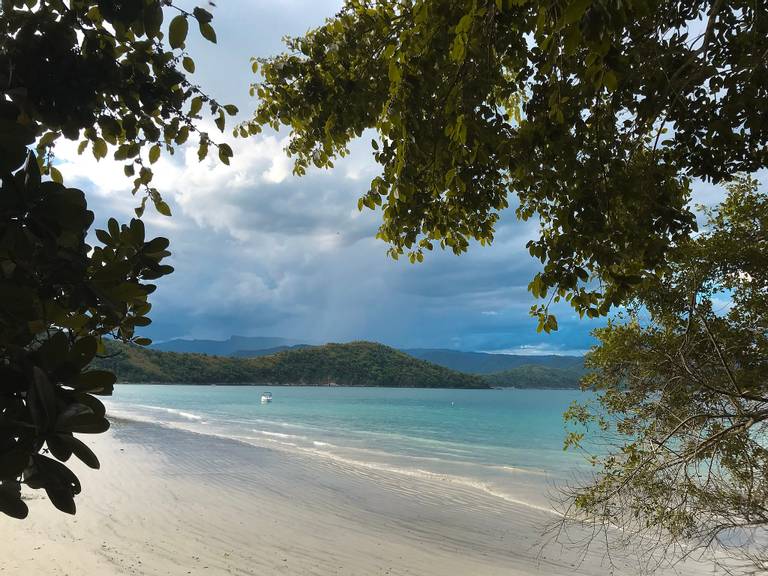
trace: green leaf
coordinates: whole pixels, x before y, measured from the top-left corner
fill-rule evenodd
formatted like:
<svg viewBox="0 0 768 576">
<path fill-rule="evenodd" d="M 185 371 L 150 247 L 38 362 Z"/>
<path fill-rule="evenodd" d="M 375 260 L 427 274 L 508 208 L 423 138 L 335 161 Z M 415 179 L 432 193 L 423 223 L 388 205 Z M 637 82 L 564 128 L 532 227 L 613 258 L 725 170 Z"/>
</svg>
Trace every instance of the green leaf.
<svg viewBox="0 0 768 576">
<path fill-rule="evenodd" d="M 218 153 L 220 161 L 226 165 L 229 165 L 229 159 L 233 156 L 233 152 L 230 146 L 226 144 L 220 144 L 219 146 Z"/>
<path fill-rule="evenodd" d="M 195 65 L 194 61 L 191 57 L 185 56 L 182 60 L 182 64 L 185 70 L 190 73 L 194 73 L 195 71 Z"/>
<path fill-rule="evenodd" d="M 223 106 L 224 110 L 231 116 L 233 116 L 237 114 L 238 113 L 238 109 L 235 105 L 229 104 Z"/>
<path fill-rule="evenodd" d="M 18 519 L 23 519 L 27 517 L 28 513 L 28 508 L 26 504 L 21 498 L 20 485 L 16 480 L 2 480 L 0 483 L 0 511 L 8 516 Z"/>
<path fill-rule="evenodd" d="M 150 148 L 149 155 L 149 160 L 151 164 L 153 164 L 159 159 L 161 150 L 159 144 L 155 144 Z"/>
<path fill-rule="evenodd" d="M 51 434 L 46 439 L 46 443 L 51 454 L 57 459 L 63 462 L 66 462 L 72 454 L 72 450 L 66 442 L 62 440 L 62 438 L 71 437 L 64 434 Z"/>
<path fill-rule="evenodd" d="M 64 413 L 57 422 L 56 427 L 58 431 L 65 432 L 96 434 L 102 433 L 109 429 L 109 423 L 104 417 L 93 413 L 90 408 L 83 406 L 83 409 L 77 412 L 69 413 Z"/>
<path fill-rule="evenodd" d="M 565 24 L 568 25 L 572 24 L 581 19 L 588 7 L 592 4 L 593 0 L 573 0 L 568 6 L 565 11 L 563 19 Z"/>
<path fill-rule="evenodd" d="M 172 216 L 170 208 L 167 203 L 162 200 L 158 200 L 154 202 L 156 210 L 161 214 L 168 217 Z"/>
<path fill-rule="evenodd" d="M 208 152 L 208 143 L 205 141 L 201 141 L 199 145 L 198 152 L 198 157 L 199 161 L 200 161 L 204 160 L 207 156 Z"/>
<path fill-rule="evenodd" d="M 158 36 L 163 20 L 163 12 L 161 7 L 161 3 L 153 2 L 144 8 L 144 26 L 146 34 L 148 38 L 154 38 Z"/>
<path fill-rule="evenodd" d="M 199 21 L 199 27 L 201 35 L 210 42 L 215 44 L 217 41 L 216 34 L 212 26 L 207 22 Z"/>
<path fill-rule="evenodd" d="M 193 10 L 193 16 L 200 22 L 211 22 L 213 18 L 212 14 L 208 11 L 200 7 L 195 7 Z"/>
<path fill-rule="evenodd" d="M 38 143 L 38 146 L 48 146 L 52 144 L 60 135 L 60 133 L 55 131 L 48 131 L 41 137 Z"/>
<path fill-rule="evenodd" d="M 70 454 L 74 454 L 76 456 L 84 463 L 92 469 L 99 469 L 100 465 L 99 461 L 95 454 L 81 441 L 72 435 L 64 434 L 57 434 L 56 439 L 59 443 L 67 448 Z"/>
<path fill-rule="evenodd" d="M 32 383 L 29 395 L 29 404 L 33 420 L 38 430 L 46 431 L 55 421 L 57 411 L 55 387 L 46 374 L 39 366 L 33 366 L 31 373 Z"/>
<path fill-rule="evenodd" d="M 185 143 L 188 137 L 189 133 L 189 126 L 182 126 L 179 130 L 174 140 L 175 144 L 181 145 Z"/>
<path fill-rule="evenodd" d="M 85 392 L 96 393 L 111 390 L 116 381 L 116 377 L 112 372 L 104 370 L 92 370 L 80 373 L 76 378 L 67 384 L 77 390 Z"/>
<path fill-rule="evenodd" d="M 65 466 L 56 460 L 37 454 L 33 458 L 33 471 L 29 476 L 25 475 L 26 485 L 32 488 L 44 488 L 52 504 L 58 509 L 69 514 L 75 514 L 76 509 L 73 496 L 81 492 L 81 487 L 77 477 Z"/>
<path fill-rule="evenodd" d="M 49 169 L 49 173 L 52 180 L 58 184 L 62 184 L 63 182 L 63 178 L 61 173 L 56 167 L 52 166 Z"/>
<path fill-rule="evenodd" d="M 119 238 L 120 230 L 119 224 L 115 218 L 109 218 L 108 223 L 107 221 L 108 230 L 111 236 L 116 239 Z"/>
<path fill-rule="evenodd" d="M 147 198 L 143 196 L 140 206 L 139 206 L 134 209 L 135 215 L 136 213 L 137 218 L 141 218 L 142 217 L 145 210 L 146 202 Z"/>
<path fill-rule="evenodd" d="M 187 17 L 183 15 L 177 15 L 171 22 L 169 26 L 169 33 L 168 37 L 171 48 L 175 49 L 183 47 L 188 33 L 188 24 Z"/>
<path fill-rule="evenodd" d="M 219 130 L 223 132 L 225 127 L 225 117 L 223 109 L 219 109 L 219 114 L 217 118 L 215 119 L 215 123 Z"/>
<path fill-rule="evenodd" d="M 194 116 L 198 114 L 201 109 L 203 101 L 202 97 L 198 96 L 193 98 L 191 102 L 190 107 L 189 115 Z"/>
<path fill-rule="evenodd" d="M 93 141 L 92 147 L 92 151 L 95 158 L 99 160 L 107 156 L 107 144 L 105 140 L 101 138 L 98 138 Z"/>
<path fill-rule="evenodd" d="M 618 80 L 616 75 L 612 70 L 607 70 L 603 77 L 603 84 L 609 91 L 613 92 L 617 90 L 618 86 Z"/>
<path fill-rule="evenodd" d="M 95 232 L 96 237 L 104 244 L 107 245 L 111 244 L 112 240 L 110 236 L 106 231 L 101 229 L 97 229 Z"/>
</svg>

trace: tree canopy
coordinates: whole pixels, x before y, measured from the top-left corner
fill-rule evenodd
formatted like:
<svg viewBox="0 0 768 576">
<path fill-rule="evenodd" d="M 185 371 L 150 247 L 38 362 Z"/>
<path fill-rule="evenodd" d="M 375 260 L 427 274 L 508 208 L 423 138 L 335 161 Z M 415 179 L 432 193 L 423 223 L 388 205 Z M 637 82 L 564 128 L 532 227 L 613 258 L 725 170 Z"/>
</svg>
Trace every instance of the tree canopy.
<svg viewBox="0 0 768 576">
<path fill-rule="evenodd" d="M 94 394 L 110 394 L 116 377 L 108 371 L 89 369 L 90 363 L 103 347 L 101 337 L 106 335 L 142 346 L 151 342 L 136 335 L 136 329 L 150 324 L 148 296 L 157 288 L 152 282 L 174 270 L 162 261 L 169 255 L 167 238 L 146 238 L 143 222 L 136 218 L 122 225 L 113 219 L 95 233 L 98 244 L 85 242 L 94 219 L 82 191 L 65 186 L 55 163 L 54 144 L 61 137 L 80 141 L 80 153 L 89 148 L 96 159 L 104 158 L 112 147 L 114 159 L 125 161 L 125 175 L 133 178 L 133 194 L 143 191 L 136 212 L 140 219 L 148 198 L 161 214 L 170 215 L 170 209 L 152 184 L 151 166 L 164 150 L 170 155 L 196 128 L 204 103 L 223 130 L 226 114 L 235 114 L 235 107 L 221 105 L 189 81 L 185 73 L 194 71 L 194 62 L 184 48 L 190 22 L 194 22 L 205 39 L 216 42 L 209 12 L 201 7 L 188 12 L 162 0 L 129 0 L 121 2 L 98 0 L 49 1 L 3 0 L 0 18 L 0 326 L 0 512 L 22 519 L 29 512 L 20 492 L 21 484 L 46 491 L 53 505 L 66 512 L 75 513 L 74 497 L 81 489 L 77 478 L 64 464 L 73 454 L 91 467 L 99 467 L 98 458 L 73 434 L 104 432 L 108 427 L 104 407 Z M 218 146 L 218 157 L 226 164 L 232 152 L 226 144 L 215 145 L 206 133 L 199 133 L 201 159 L 211 146 Z M 164 17 L 171 16 L 167 37 L 163 30 Z"/>
<path fill-rule="evenodd" d="M 584 387 L 600 392 L 595 402 L 574 405 L 566 416 L 581 429 L 586 424 L 613 449 L 595 451 L 594 461 L 601 471 L 593 485 L 575 488 L 572 515 L 604 529 L 619 525 L 626 540 L 655 545 L 660 539 L 673 557 L 723 549 L 751 563 L 750 570 L 768 568 L 768 512 L 765 506 L 768 492 L 768 326 L 768 200 L 753 180 L 744 176 L 729 186 L 729 195 L 720 207 L 709 213 L 707 228 L 700 236 L 676 247 L 669 255 L 670 273 L 638 294 L 629 317 L 596 331 L 600 344 L 585 360 L 592 373 L 584 379 Z M 590 447 L 581 430 L 569 435 L 567 445 Z"/>
<path fill-rule="evenodd" d="M 539 217 L 540 237 L 527 245 L 530 253 L 545 264 L 528 287 L 535 297 L 568 300 L 581 315 L 601 316 L 663 270 L 670 246 L 696 229 L 695 219 L 687 206 L 693 178 L 720 182 L 738 171 L 752 171 L 768 165 L 768 72 L 768 13 L 759 2 L 710 0 L 636 0 L 621 3 L 590 0 L 405 0 L 347 0 L 337 15 L 302 37 L 287 39 L 287 53 L 253 62 L 262 75 L 251 91 L 260 98 L 253 119 L 238 129 L 238 134 L 258 133 L 265 126 L 291 128 L 288 152 L 295 157 L 295 172 L 302 175 L 310 165 L 329 168 L 366 129 L 375 129 L 374 156 L 382 168 L 358 206 L 382 210 L 379 237 L 389 243 L 393 257 L 406 253 L 415 262 L 436 245 L 461 254 L 473 239 L 483 244 L 491 242 L 500 212 L 512 204 L 519 218 Z M 557 327 L 544 305 L 534 309 L 546 331 Z"/>
<path fill-rule="evenodd" d="M 616 305 L 631 305 L 629 318 L 617 318 L 595 334 L 601 342 L 590 356 L 586 387 L 600 392 L 595 406 L 574 406 L 566 416 L 579 427 L 567 439 L 567 446 L 584 446 L 583 427 L 604 434 L 611 444 L 594 454 L 595 478 L 573 489 L 567 517 L 674 558 L 720 546 L 766 570 L 766 199 L 753 180 L 738 176 L 732 183 L 727 200 L 711 214 L 703 235 L 689 206 L 692 186 L 697 181 L 726 183 L 742 172 L 746 175 L 768 166 L 768 12 L 763 3 L 734 0 L 346 0 L 340 12 L 303 37 L 288 38 L 286 53 L 255 61 L 260 77 L 251 90 L 259 99 L 253 118 L 237 131 L 246 136 L 267 127 L 290 128 L 287 152 L 295 158 L 295 173 L 302 175 L 310 166 L 330 167 L 366 129 L 376 131 L 371 146 L 382 170 L 359 201 L 359 208 L 382 209 L 378 236 L 389 244 L 392 257 L 407 254 L 413 263 L 437 245 L 457 253 L 466 252 L 472 239 L 482 244 L 491 243 L 501 210 L 513 206 L 519 219 L 538 218 L 539 236 L 527 244 L 543 265 L 528 290 L 545 303 L 533 307 L 541 330 L 558 328 L 549 312 L 549 302 L 565 299 L 583 316 L 605 316 Z M 731 304 L 718 309 L 718 298 Z"/>
</svg>

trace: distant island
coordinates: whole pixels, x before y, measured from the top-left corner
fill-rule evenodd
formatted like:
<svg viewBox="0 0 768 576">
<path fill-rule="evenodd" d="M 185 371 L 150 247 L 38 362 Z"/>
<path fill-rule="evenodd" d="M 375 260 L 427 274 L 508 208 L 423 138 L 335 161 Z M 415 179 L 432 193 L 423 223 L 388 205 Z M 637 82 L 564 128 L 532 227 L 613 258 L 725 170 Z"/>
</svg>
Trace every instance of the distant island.
<svg viewBox="0 0 768 576">
<path fill-rule="evenodd" d="M 419 351 L 406 352 L 374 342 L 357 342 L 313 346 L 277 338 L 258 338 L 234 337 L 227 341 L 178 340 L 148 348 L 108 342 L 106 357 L 98 359 L 94 367 L 115 371 L 119 381 L 132 383 L 247 384 L 327 386 L 362 386 L 452 388 L 577 388 L 583 372 L 583 359 L 574 357 L 509 356 L 498 361 L 482 358 L 503 355 L 450 351 L 424 351 L 433 361 L 415 357 Z M 467 355 L 468 370 L 461 371 L 439 364 L 445 355 L 432 352 L 449 352 L 448 359 L 454 366 L 462 355 Z M 480 373 L 475 368 L 497 364 L 502 367 L 515 366 L 509 369 L 491 373 Z M 197 352 L 212 349 L 220 354 Z M 249 348 L 259 344 L 265 348 Z M 168 351 L 190 349 L 196 351 Z"/>
</svg>

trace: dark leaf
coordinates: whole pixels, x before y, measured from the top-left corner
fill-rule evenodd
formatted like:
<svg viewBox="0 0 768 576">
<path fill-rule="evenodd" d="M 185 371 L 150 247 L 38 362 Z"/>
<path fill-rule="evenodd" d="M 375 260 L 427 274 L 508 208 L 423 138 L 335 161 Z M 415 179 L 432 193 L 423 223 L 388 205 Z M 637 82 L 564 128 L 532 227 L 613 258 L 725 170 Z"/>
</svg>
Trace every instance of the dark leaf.
<svg viewBox="0 0 768 576">
<path fill-rule="evenodd" d="M 25 502 L 21 499 L 20 484 L 16 481 L 5 481 L 0 481 L 0 512 L 16 519 L 23 519 L 27 517 L 28 513 L 28 508 Z"/>
<path fill-rule="evenodd" d="M 183 47 L 188 31 L 188 26 L 187 17 L 183 15 L 179 15 L 173 18 L 169 26 L 169 32 L 168 37 L 171 48 L 175 49 Z"/>
</svg>

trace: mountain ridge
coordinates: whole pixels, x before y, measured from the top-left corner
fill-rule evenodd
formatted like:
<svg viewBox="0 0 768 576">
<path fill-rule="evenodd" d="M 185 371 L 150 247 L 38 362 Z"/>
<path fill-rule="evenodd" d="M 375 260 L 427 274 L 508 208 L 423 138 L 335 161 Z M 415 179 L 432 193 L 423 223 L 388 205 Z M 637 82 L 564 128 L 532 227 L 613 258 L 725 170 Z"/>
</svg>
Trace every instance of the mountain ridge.
<svg viewBox="0 0 768 576">
<path fill-rule="evenodd" d="M 168 352 L 195 353 L 222 356 L 229 356 L 239 351 L 250 350 L 260 350 L 281 347 L 288 347 L 305 344 L 298 340 L 280 337 L 248 336 L 231 335 L 227 340 L 176 338 L 166 341 L 153 344 L 149 349 Z"/>
<path fill-rule="evenodd" d="M 525 355 L 495 354 L 484 352 L 475 352 L 436 348 L 410 348 L 402 351 L 417 358 L 443 366 L 447 368 L 467 373 L 478 374 L 491 374 L 505 371 L 528 365 L 532 366 L 537 365 L 557 369 L 583 369 L 583 357 L 579 356 L 551 355 Z"/>
</svg>

